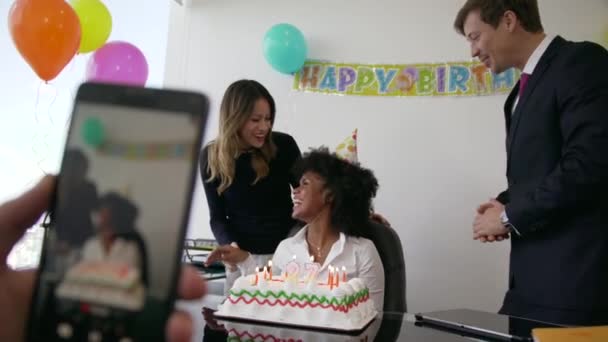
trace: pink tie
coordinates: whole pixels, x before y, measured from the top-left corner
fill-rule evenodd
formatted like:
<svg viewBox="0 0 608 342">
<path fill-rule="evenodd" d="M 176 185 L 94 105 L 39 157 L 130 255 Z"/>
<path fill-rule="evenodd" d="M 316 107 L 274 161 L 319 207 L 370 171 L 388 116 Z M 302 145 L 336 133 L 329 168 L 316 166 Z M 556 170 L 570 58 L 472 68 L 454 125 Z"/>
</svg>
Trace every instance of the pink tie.
<svg viewBox="0 0 608 342">
<path fill-rule="evenodd" d="M 527 84 L 530 74 L 524 73 L 522 73 L 520 77 L 519 89 L 519 93 L 518 93 L 520 100 L 522 96 L 525 88 Z"/>
</svg>

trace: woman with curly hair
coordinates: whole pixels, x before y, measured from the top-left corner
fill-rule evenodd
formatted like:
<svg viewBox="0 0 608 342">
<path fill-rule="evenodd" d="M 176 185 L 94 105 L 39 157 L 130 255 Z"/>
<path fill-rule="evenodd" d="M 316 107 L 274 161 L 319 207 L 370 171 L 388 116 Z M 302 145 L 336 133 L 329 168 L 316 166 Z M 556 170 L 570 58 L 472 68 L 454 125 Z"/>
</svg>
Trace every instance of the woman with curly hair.
<svg viewBox="0 0 608 342">
<path fill-rule="evenodd" d="M 273 270 L 280 270 L 295 257 L 301 263 L 312 259 L 321 265 L 319 272 L 320 279 L 327 277 L 328 269 L 331 265 L 340 269 L 346 269 L 348 276 L 362 279 L 370 289 L 370 294 L 378 311 L 382 311 L 384 296 L 384 269 L 379 255 L 372 241 L 363 237 L 368 229 L 372 202 L 378 188 L 378 183 L 372 171 L 341 159 L 324 148 L 307 152 L 302 159 L 296 163 L 295 169 L 300 177 L 299 186 L 293 190 L 293 206 L 292 217 L 305 223 L 304 227 L 293 236 L 282 241 L 273 255 Z M 250 274 L 256 266 L 256 261 L 246 252 L 231 246 L 221 246 L 209 256 L 209 263 L 221 257 L 238 265 L 243 274 Z"/>
</svg>

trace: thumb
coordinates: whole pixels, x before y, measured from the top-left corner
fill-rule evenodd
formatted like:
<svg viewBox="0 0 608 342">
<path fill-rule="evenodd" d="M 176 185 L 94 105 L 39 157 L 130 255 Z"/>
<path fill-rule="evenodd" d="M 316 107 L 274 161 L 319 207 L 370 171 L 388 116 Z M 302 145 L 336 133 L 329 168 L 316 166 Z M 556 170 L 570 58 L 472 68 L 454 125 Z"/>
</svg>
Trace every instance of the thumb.
<svg viewBox="0 0 608 342">
<path fill-rule="evenodd" d="M 503 204 L 495 199 L 490 199 L 490 203 L 492 203 L 494 205 L 498 205 L 502 206 Z"/>
<path fill-rule="evenodd" d="M 54 176 L 46 176 L 41 179 L 39 183 L 29 190 L 18 197 L 0 206 L 0 259 L 3 264 L 12 248 L 22 236 L 25 231 L 37 222 L 40 217 L 48 207 L 50 203 L 56 180 Z"/>
</svg>

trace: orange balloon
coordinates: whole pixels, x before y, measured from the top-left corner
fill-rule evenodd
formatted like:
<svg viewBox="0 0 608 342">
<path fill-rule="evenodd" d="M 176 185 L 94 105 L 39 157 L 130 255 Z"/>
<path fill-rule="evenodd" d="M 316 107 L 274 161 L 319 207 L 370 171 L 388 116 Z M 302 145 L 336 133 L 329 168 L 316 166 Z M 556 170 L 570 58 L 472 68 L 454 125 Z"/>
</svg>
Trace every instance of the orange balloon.
<svg viewBox="0 0 608 342">
<path fill-rule="evenodd" d="M 15 46 L 25 60 L 39 77 L 47 82 L 54 79 L 77 53 L 81 37 L 81 28 L 79 20 L 76 14 L 69 4 L 63 0 L 16 0 L 9 13 L 9 29 Z"/>
</svg>

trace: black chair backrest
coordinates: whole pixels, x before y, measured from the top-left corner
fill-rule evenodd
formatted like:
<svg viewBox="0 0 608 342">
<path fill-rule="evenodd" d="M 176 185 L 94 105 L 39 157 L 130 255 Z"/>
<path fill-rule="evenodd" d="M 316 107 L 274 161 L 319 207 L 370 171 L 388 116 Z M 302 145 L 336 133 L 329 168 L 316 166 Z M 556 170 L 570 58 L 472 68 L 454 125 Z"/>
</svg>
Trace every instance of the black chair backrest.
<svg viewBox="0 0 608 342">
<path fill-rule="evenodd" d="M 406 289 L 406 278 L 405 261 L 403 249 L 399 236 L 393 229 L 375 221 L 370 221 L 369 236 L 365 236 L 374 243 L 379 254 L 384 267 L 385 277 L 384 312 L 399 312 L 403 313 L 407 312 Z"/>
</svg>

